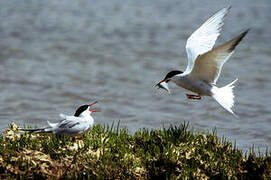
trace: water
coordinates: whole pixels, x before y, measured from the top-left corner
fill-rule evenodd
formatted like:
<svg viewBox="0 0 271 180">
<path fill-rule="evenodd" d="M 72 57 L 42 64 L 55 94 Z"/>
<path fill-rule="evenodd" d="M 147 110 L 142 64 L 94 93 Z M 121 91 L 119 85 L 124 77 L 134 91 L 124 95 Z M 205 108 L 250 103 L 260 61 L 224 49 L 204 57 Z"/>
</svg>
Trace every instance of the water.
<svg viewBox="0 0 271 180">
<path fill-rule="evenodd" d="M 12 121 L 20 125 L 26 124 L 42 126 L 46 124 L 46 120 L 55 121 L 59 119 L 58 113 L 72 114 L 77 106 L 96 100 L 100 102 L 98 106 L 102 112 L 94 115 L 96 122 L 103 124 L 120 121 L 121 127 L 127 127 L 131 133 L 141 128 L 161 128 L 163 123 L 167 128 L 170 124 L 179 125 L 185 121 L 195 128 L 201 131 L 211 131 L 215 126 L 219 136 L 223 135 L 245 151 L 254 145 L 264 152 L 266 147 L 271 145 L 271 95 L 271 45 L 270 41 L 271 37 L 271 4 L 270 0 L 255 1 L 251 0 L 230 1 L 232 8 L 230 13 L 227 17 L 222 35 L 217 42 L 219 44 L 237 35 L 247 28 L 252 29 L 237 48 L 236 52 L 224 67 L 222 74 L 218 82 L 218 86 L 223 86 L 239 77 L 235 92 L 237 101 L 235 110 L 239 116 L 238 120 L 224 110 L 212 99 L 207 97 L 200 101 L 192 101 L 186 99 L 184 90 L 170 83 L 172 95 L 152 87 L 162 79 L 169 70 L 177 69 L 184 70 L 186 66 L 185 42 L 191 33 L 212 14 L 228 4 L 215 0 L 207 1 L 176 0 L 124 1 L 119 0 L 103 1 L 82 1 L 65 0 L 59 1 L 49 0 L 45 1 L 27 0 L 0 0 L 0 126 L 2 130 Z"/>
</svg>

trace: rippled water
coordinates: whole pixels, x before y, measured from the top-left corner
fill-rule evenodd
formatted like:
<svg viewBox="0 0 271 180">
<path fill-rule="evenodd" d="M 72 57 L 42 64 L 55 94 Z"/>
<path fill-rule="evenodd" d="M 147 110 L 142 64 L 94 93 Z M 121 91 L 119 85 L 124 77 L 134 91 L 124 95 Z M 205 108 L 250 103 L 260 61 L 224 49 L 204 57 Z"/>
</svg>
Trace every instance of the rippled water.
<svg viewBox="0 0 271 180">
<path fill-rule="evenodd" d="M 94 115 L 96 122 L 105 123 L 120 122 L 122 127 L 127 127 L 131 133 L 140 128 L 159 128 L 164 124 L 167 128 L 170 124 L 178 125 L 187 120 L 194 128 L 205 131 L 211 131 L 213 127 L 217 128 L 218 134 L 236 142 L 237 146 L 244 150 L 248 150 L 253 144 L 260 147 L 261 151 L 265 151 L 265 147 L 271 145 L 271 92 L 271 31 L 271 4 L 270 0 L 255 1 L 251 0 L 230 1 L 232 8 L 230 13 L 227 17 L 224 29 L 220 38 L 216 43 L 221 43 L 237 35 L 248 27 L 252 29 L 237 48 L 236 52 L 224 67 L 221 77 L 217 83 L 221 87 L 239 77 L 235 90 L 237 103 L 235 110 L 239 116 L 238 120 L 222 109 L 215 101 L 208 97 L 200 101 L 192 101 L 186 99 L 184 90 L 170 83 L 172 95 L 168 95 L 163 91 L 158 90 L 153 87 L 169 70 L 178 69 L 184 70 L 186 66 L 185 42 L 191 33 L 212 14 L 221 8 L 227 5 L 215 0 L 207 1 L 177 0 L 123 1 L 119 0 L 103 1 L 84 1 L 62 0 L 58 1 L 50 0 L 45 1 L 27 0 L 0 0 L 0 129 L 6 128 L 8 123 L 13 121 L 21 125 L 25 124 L 42 126 L 46 124 L 46 120 L 57 121 L 59 113 L 72 114 L 76 107 L 97 99 L 102 112 Z"/>
</svg>

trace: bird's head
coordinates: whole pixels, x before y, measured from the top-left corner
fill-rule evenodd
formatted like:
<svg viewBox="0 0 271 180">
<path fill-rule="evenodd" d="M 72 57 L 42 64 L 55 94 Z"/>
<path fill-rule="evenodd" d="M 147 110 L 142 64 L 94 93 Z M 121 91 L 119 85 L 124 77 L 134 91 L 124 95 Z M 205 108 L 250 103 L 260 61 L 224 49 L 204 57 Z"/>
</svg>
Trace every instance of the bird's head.
<svg viewBox="0 0 271 180">
<path fill-rule="evenodd" d="M 87 114 L 88 115 L 89 115 L 93 112 L 99 112 L 99 110 L 97 109 L 91 109 L 91 107 L 95 104 L 99 102 L 97 101 L 94 102 L 88 105 L 83 105 L 79 107 L 76 111 L 74 115 L 75 117 L 79 117 L 79 116 Z"/>
<path fill-rule="evenodd" d="M 168 82 L 170 82 L 174 76 L 175 77 L 177 75 L 181 74 L 184 72 L 177 70 L 173 70 L 175 71 L 171 71 L 168 73 L 167 74 L 164 79 L 160 81 L 160 82 L 155 85 L 159 88 L 165 89 L 170 95 L 170 91 L 168 86 Z"/>
</svg>

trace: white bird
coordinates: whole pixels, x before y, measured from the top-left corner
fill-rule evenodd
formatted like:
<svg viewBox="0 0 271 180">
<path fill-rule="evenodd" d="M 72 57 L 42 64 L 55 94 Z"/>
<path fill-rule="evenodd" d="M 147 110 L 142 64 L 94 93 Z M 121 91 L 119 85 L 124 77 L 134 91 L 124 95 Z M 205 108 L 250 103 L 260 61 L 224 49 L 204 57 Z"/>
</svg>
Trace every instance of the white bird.
<svg viewBox="0 0 271 180">
<path fill-rule="evenodd" d="M 49 126 L 44 128 L 30 129 L 21 129 L 19 130 L 27 131 L 31 133 L 53 133 L 57 135 L 63 135 L 61 134 L 72 135 L 78 135 L 88 131 L 93 125 L 94 124 L 94 120 L 92 116 L 91 115 L 92 112 L 99 112 L 99 110 L 95 109 L 91 109 L 89 108 L 98 102 L 96 101 L 88 105 L 83 105 L 78 108 L 73 116 L 63 115 L 65 114 L 60 114 L 60 117 L 64 119 L 56 123 L 50 123 L 48 120 L 47 122 Z"/>
<path fill-rule="evenodd" d="M 224 8 L 219 11 L 211 17 L 203 24 L 188 38 L 186 46 L 187 58 L 187 62 L 188 64 L 186 69 L 184 72 L 176 70 L 168 73 L 163 80 L 158 83 L 157 86 L 166 90 L 170 93 L 167 82 L 173 81 L 177 85 L 193 92 L 198 95 L 186 94 L 188 99 L 201 99 L 201 96 L 210 96 L 214 98 L 219 104 L 229 112 L 235 115 L 232 109 L 234 105 L 234 97 L 233 90 L 234 84 L 237 80 L 237 79 L 225 86 L 220 88 L 215 85 L 220 75 L 223 64 L 227 61 L 234 52 L 235 48 L 247 33 L 249 29 L 245 31 L 236 37 L 229 41 L 217 47 L 213 48 L 215 44 L 216 40 L 220 34 L 223 24 L 224 18 L 230 9 L 230 5 L 229 7 Z"/>
</svg>

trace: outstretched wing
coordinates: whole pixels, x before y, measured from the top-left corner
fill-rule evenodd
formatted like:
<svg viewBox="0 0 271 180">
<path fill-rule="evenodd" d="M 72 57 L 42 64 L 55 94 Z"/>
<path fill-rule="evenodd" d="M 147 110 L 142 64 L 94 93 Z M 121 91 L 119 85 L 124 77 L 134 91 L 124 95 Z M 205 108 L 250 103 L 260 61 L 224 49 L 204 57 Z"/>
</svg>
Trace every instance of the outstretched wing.
<svg viewBox="0 0 271 180">
<path fill-rule="evenodd" d="M 238 36 L 229 41 L 224 44 L 219 46 L 212 50 L 208 52 L 198 56 L 196 59 L 193 69 L 190 74 L 191 77 L 196 78 L 207 81 L 207 82 L 215 84 L 217 80 L 218 79 L 223 65 L 230 57 L 234 52 L 235 48 L 247 33 L 250 30 L 246 30 L 246 31 L 242 33 Z"/>
<path fill-rule="evenodd" d="M 215 44 L 216 40 L 220 34 L 220 32 L 224 23 L 223 22 L 224 18 L 229 11 L 231 7 L 229 6 L 222 9 L 216 13 L 211 17 L 203 24 L 188 38 L 186 46 L 187 56 L 187 63 L 188 61 L 187 67 L 184 73 L 187 74 L 191 72 L 194 65 L 194 63 L 197 57 L 202 54 L 211 50 Z"/>
</svg>

